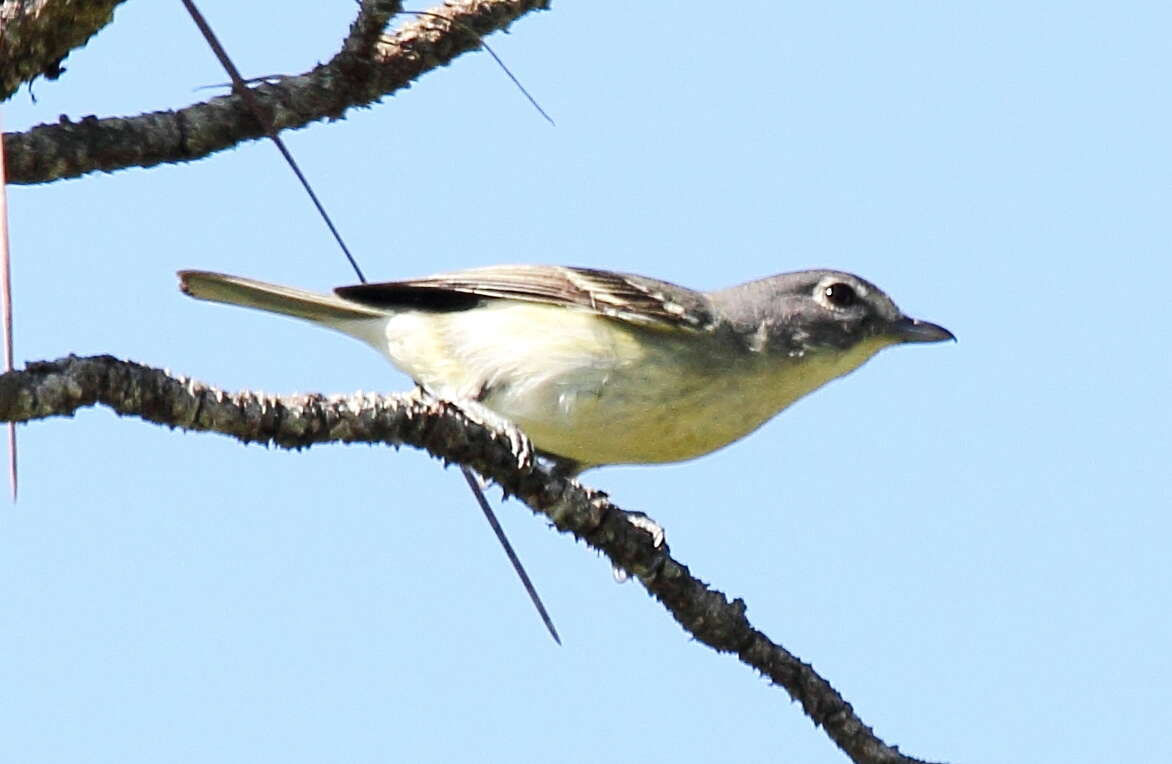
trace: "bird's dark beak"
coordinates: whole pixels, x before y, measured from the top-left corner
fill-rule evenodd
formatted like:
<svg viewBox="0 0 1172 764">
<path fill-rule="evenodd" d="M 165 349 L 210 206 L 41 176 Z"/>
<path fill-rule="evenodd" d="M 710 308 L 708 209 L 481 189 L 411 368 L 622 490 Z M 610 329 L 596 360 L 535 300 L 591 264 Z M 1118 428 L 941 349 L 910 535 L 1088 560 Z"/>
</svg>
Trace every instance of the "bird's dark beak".
<svg viewBox="0 0 1172 764">
<path fill-rule="evenodd" d="M 936 324 L 907 317 L 902 317 L 892 325 L 892 335 L 901 342 L 912 343 L 938 342 L 948 340 L 956 341 L 956 337 L 948 330 Z"/>
</svg>

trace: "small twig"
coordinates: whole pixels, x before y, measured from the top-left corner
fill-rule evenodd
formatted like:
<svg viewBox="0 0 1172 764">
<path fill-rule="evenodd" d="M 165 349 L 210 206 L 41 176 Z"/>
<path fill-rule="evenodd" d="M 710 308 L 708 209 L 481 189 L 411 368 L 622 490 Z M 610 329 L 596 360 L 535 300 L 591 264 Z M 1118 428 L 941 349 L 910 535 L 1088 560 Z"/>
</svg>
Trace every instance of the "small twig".
<svg viewBox="0 0 1172 764">
<path fill-rule="evenodd" d="M 353 55 L 366 56 L 381 37 L 390 19 L 402 11 L 400 0 L 361 0 L 358 13 L 351 25 L 349 34 L 343 44 L 343 50 Z"/>
</svg>

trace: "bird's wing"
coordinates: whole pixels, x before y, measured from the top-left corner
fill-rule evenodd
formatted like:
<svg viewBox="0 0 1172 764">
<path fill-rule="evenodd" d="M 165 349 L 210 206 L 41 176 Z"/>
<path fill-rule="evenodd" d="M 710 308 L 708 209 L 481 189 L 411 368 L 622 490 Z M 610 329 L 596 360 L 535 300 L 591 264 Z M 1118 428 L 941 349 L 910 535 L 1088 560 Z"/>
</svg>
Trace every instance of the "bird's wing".
<svg viewBox="0 0 1172 764">
<path fill-rule="evenodd" d="M 662 328 L 708 330 L 714 325 L 715 319 L 710 300 L 703 294 L 666 282 L 639 276 L 586 268 L 530 265 L 506 265 L 471 269 L 400 281 L 342 287 L 334 290 L 339 297 L 372 307 L 447 311 L 468 309 L 486 298 L 541 303 L 586 310 L 617 319 Z"/>
</svg>

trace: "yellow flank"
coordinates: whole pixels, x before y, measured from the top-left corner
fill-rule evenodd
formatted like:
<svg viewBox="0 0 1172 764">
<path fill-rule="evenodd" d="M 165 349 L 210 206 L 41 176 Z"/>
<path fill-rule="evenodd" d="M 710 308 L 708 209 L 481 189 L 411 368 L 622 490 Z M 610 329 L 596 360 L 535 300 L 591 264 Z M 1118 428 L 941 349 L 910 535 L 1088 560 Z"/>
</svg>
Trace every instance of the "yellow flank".
<svg viewBox="0 0 1172 764">
<path fill-rule="evenodd" d="M 790 404 L 829 381 L 855 369 L 890 342 L 872 341 L 845 354 L 808 355 L 803 359 L 761 359 L 742 375 L 716 378 L 717 368 L 695 364 L 682 377 L 659 364 L 661 373 L 611 381 L 601 397 L 580 397 L 571 416 L 560 420 L 538 417 L 531 420 L 513 419 L 539 448 L 574 459 L 586 465 L 682 461 L 704 455 L 748 435 Z"/>
<path fill-rule="evenodd" d="M 454 398 L 479 398 L 490 409 L 518 425 L 539 449 L 589 465 L 680 461 L 700 456 L 745 436 L 788 405 L 834 378 L 853 370 L 892 341 L 875 337 L 844 353 L 810 353 L 800 358 L 772 357 L 757 353 L 742 361 L 741 373 L 728 375 L 729 354 L 716 352 L 718 338 L 686 330 L 649 329 L 558 306 L 501 301 L 488 303 L 478 310 L 426 315 L 407 311 L 387 318 L 384 337 L 350 331 L 386 353 L 396 365 L 439 395 Z"/>
</svg>

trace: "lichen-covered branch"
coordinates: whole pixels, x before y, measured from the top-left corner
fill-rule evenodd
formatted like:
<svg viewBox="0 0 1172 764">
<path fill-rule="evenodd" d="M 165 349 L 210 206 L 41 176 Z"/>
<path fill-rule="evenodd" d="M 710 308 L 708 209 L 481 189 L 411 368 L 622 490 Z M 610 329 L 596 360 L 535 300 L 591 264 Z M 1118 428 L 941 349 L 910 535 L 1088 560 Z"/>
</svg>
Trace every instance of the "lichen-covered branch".
<svg viewBox="0 0 1172 764">
<path fill-rule="evenodd" d="M 281 77 L 253 88 L 254 95 L 276 131 L 303 127 L 315 121 L 340 118 L 351 108 L 368 105 L 409 85 L 426 71 L 448 64 L 460 54 L 479 47 L 481 37 L 506 28 L 521 15 L 548 6 L 549 0 L 450 0 L 409 21 L 391 34 L 376 34 L 373 30 L 387 17 L 387 3 L 367 2 L 360 5 L 358 15 L 338 54 L 328 62 L 300 75 Z M 265 128 L 257 122 L 238 95 L 227 95 L 174 111 L 158 111 L 131 117 L 84 117 L 77 121 L 64 117 L 56 124 L 39 125 L 26 132 L 4 135 L 10 183 L 31 185 L 95 172 L 190 161 L 265 135 Z"/>
<path fill-rule="evenodd" d="M 649 533 L 628 521 L 628 514 L 607 500 L 603 493 L 551 475 L 537 464 L 527 439 L 513 427 L 483 420 L 456 405 L 421 394 L 328 396 L 317 395 L 269 396 L 249 392 L 229 393 L 166 372 L 108 356 L 70 357 L 55 361 L 30 363 L 25 370 L 0 374 L 0 421 L 27 421 L 54 416 L 71 416 L 81 407 L 102 404 L 121 414 L 187 430 L 219 432 L 247 443 L 267 443 L 286 448 L 303 448 L 314 444 L 367 442 L 418 447 L 441 459 L 472 467 L 554 523 L 558 530 L 585 541 L 638 579 L 696 639 L 719 651 L 731 653 L 785 689 L 853 761 L 861 763 L 918 762 L 879 740 L 831 685 L 806 664 L 753 628 L 745 616 L 745 603 L 727 598 L 691 575 L 688 568 L 671 557 L 665 544 L 656 548 Z"/>
<path fill-rule="evenodd" d="M 62 71 L 61 62 L 72 50 L 83 45 L 95 34 L 112 20 L 114 7 L 124 0 L 4 0 L 0 5 L 0 101 L 7 99 L 23 84 L 41 75 L 54 79 Z"/>
</svg>

